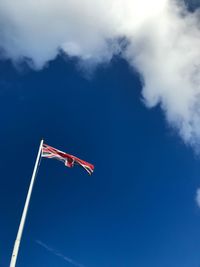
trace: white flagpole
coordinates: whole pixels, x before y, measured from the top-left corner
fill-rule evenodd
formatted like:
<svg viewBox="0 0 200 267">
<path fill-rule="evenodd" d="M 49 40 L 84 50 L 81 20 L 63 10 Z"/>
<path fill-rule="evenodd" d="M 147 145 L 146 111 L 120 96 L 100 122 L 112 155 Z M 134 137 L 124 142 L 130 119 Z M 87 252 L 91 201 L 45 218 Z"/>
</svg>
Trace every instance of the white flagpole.
<svg viewBox="0 0 200 267">
<path fill-rule="evenodd" d="M 31 196 L 34 183 L 38 167 L 41 154 L 43 144 L 43 140 L 41 140 L 38 153 L 35 164 L 31 180 L 25 204 L 21 219 L 16 239 L 14 246 L 12 255 L 10 263 L 10 267 L 15 267 L 17 259 L 21 239 L 25 222 L 29 205 Z"/>
</svg>

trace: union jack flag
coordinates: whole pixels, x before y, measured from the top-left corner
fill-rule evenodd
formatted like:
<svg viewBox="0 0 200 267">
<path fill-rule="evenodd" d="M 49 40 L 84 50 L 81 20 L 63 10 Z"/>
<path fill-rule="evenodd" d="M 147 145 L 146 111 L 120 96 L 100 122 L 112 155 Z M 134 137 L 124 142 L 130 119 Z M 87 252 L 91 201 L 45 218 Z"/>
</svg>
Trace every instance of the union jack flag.
<svg viewBox="0 0 200 267">
<path fill-rule="evenodd" d="M 62 161 L 65 165 L 66 166 L 71 168 L 75 166 L 73 165 L 78 165 L 84 168 L 90 175 L 92 174 L 94 170 L 94 166 L 91 164 L 78 158 L 74 156 L 61 151 L 50 146 L 46 144 L 43 144 L 42 150 L 42 154 L 41 156 L 43 157 L 56 159 Z"/>
</svg>

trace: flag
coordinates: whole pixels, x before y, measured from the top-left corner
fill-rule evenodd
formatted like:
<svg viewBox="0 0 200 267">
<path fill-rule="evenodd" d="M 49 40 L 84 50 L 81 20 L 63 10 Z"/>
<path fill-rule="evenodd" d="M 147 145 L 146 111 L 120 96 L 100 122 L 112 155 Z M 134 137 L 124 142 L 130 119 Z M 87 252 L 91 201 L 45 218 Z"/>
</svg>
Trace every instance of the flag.
<svg viewBox="0 0 200 267">
<path fill-rule="evenodd" d="M 94 170 L 94 166 L 91 164 L 78 158 L 74 156 L 61 151 L 50 146 L 46 144 L 43 144 L 42 149 L 42 157 L 51 158 L 56 159 L 62 161 L 65 165 L 66 166 L 72 168 L 70 167 L 74 167 L 74 165 L 78 165 L 84 168 L 90 175 L 92 174 Z"/>
</svg>

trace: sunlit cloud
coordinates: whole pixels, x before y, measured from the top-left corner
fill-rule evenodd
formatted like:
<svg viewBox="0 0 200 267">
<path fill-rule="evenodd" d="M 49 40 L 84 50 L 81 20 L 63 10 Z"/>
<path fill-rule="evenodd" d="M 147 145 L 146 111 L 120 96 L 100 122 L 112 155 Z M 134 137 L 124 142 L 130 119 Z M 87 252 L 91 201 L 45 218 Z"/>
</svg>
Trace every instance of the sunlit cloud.
<svg viewBox="0 0 200 267">
<path fill-rule="evenodd" d="M 39 70 L 62 53 L 68 57 L 75 57 L 87 69 L 103 63 L 109 63 L 114 55 L 118 55 L 126 60 L 140 75 L 142 87 L 142 97 L 147 107 L 151 108 L 160 105 L 170 126 L 178 132 L 184 142 L 193 147 L 196 151 L 200 151 L 200 40 L 200 12 L 198 8 L 194 13 L 189 13 L 182 1 L 168 0 L 109 0 L 105 1 L 97 0 L 50 0 L 34 1 L 18 0 L 14 1 L 0 0 L 0 57 L 10 59 L 15 64 L 25 61 L 33 68 Z"/>
</svg>

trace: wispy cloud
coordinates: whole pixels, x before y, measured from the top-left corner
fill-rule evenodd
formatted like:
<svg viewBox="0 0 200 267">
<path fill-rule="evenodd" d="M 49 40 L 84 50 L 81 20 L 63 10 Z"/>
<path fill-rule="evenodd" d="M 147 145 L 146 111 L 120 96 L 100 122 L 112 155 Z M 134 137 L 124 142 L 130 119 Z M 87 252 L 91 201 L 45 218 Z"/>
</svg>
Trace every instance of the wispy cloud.
<svg viewBox="0 0 200 267">
<path fill-rule="evenodd" d="M 79 267 L 83 267 L 85 266 L 81 264 L 66 256 L 54 249 L 50 247 L 46 244 L 39 240 L 36 240 L 35 242 L 42 247 L 56 256 L 60 258 L 68 263 L 69 263 L 74 266 Z"/>
</svg>

